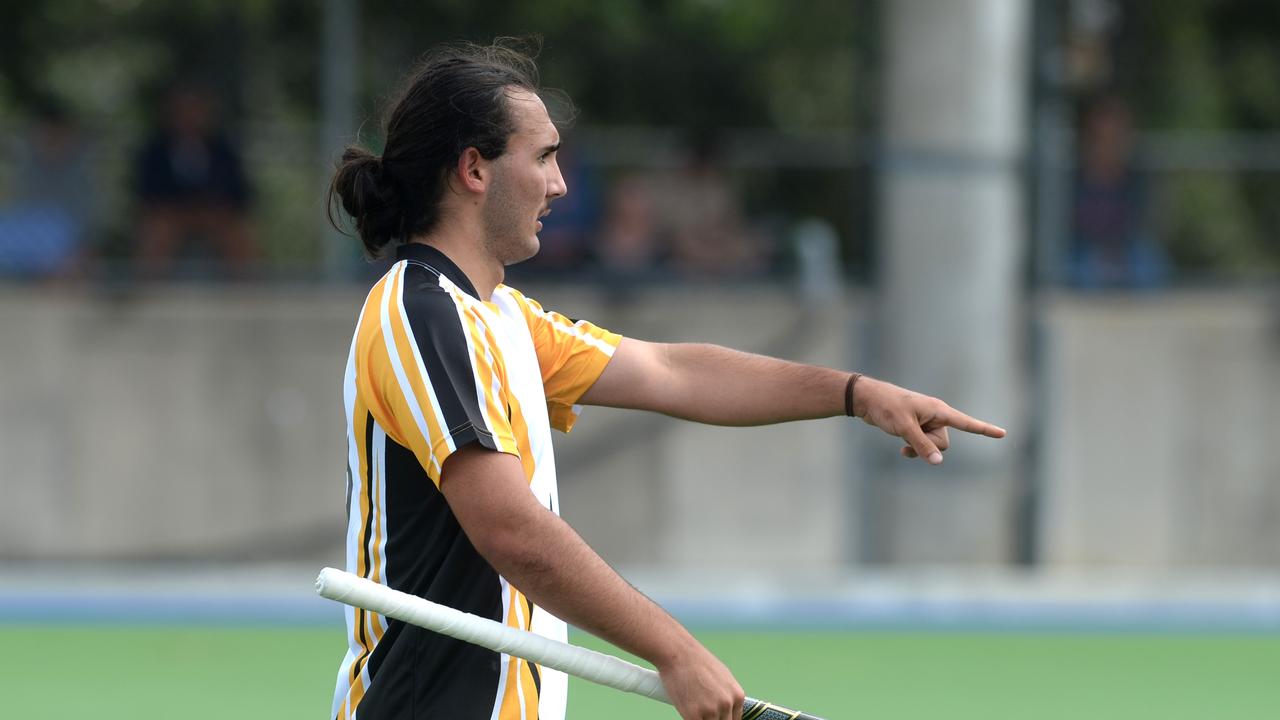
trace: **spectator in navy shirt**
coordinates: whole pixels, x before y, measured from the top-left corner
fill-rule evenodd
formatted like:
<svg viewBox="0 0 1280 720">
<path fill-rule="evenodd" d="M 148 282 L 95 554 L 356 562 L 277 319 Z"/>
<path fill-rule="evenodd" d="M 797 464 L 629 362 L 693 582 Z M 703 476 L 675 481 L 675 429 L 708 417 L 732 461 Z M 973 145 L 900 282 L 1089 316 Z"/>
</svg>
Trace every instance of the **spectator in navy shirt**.
<svg viewBox="0 0 1280 720">
<path fill-rule="evenodd" d="M 200 259 L 216 257 L 215 269 L 239 277 L 248 272 L 257 252 L 247 216 L 252 193 L 238 151 L 216 122 L 214 100 L 205 90 L 192 86 L 178 86 L 168 94 L 163 124 L 146 143 L 138 156 L 136 175 L 139 210 L 137 259 L 143 276 L 150 279 L 172 276 L 179 256 Z"/>
<path fill-rule="evenodd" d="M 1136 163 L 1131 116 L 1127 106 L 1118 97 L 1106 96 L 1091 102 L 1084 113 L 1080 129 L 1079 160 L 1075 177 L 1073 222 L 1074 238 L 1069 266 L 1069 284 L 1085 289 L 1150 288 L 1164 284 L 1168 273 L 1167 261 L 1159 245 L 1153 240 L 1149 219 L 1147 179 Z"/>
</svg>

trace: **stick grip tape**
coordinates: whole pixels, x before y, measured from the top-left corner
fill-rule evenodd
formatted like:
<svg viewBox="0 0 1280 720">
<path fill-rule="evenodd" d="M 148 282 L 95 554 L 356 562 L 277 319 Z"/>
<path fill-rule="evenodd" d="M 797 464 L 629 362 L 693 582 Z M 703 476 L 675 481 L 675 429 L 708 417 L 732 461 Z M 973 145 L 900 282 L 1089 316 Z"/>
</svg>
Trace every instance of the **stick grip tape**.
<svg viewBox="0 0 1280 720">
<path fill-rule="evenodd" d="M 777 706 L 761 701 L 748 698 L 744 701 L 742 720 L 821 720 L 820 718 L 800 712 Z"/>
</svg>

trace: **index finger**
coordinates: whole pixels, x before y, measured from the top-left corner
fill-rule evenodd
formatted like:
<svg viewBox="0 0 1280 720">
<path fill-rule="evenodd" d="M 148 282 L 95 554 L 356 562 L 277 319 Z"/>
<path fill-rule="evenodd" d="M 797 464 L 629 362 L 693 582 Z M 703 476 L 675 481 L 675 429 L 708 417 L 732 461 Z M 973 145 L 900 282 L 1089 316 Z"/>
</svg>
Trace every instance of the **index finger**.
<svg viewBox="0 0 1280 720">
<path fill-rule="evenodd" d="M 942 418 L 946 425 L 967 432 L 993 438 L 1003 438 L 1006 434 L 1006 430 L 994 425 L 977 419 L 960 412 L 950 407 L 947 412 Z"/>
</svg>

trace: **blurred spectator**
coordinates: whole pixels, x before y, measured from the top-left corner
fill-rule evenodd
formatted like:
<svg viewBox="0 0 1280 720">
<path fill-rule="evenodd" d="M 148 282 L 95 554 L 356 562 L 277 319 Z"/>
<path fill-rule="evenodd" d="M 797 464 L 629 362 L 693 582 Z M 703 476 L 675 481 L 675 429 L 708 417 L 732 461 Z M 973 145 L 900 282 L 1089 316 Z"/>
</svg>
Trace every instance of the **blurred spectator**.
<svg viewBox="0 0 1280 720">
<path fill-rule="evenodd" d="M 765 237 L 748 226 L 738 199 L 721 165 L 715 138 L 707 133 L 696 137 L 691 146 L 686 163 L 660 185 L 659 212 L 663 229 L 669 240 L 673 268 L 678 271 L 699 274 L 748 274 L 766 269 Z"/>
<path fill-rule="evenodd" d="M 137 258 L 143 277 L 154 278 L 172 275 L 176 258 L 193 242 L 198 258 L 213 251 L 220 255 L 224 270 L 241 277 L 249 271 L 257 251 L 247 215 L 251 192 L 238 151 L 217 122 L 214 99 L 202 88 L 180 84 L 168 94 L 162 124 L 146 142 L 137 159 L 136 174 L 139 205 Z"/>
<path fill-rule="evenodd" d="M 1079 288 L 1152 287 L 1163 283 L 1167 275 L 1167 262 L 1161 250 L 1152 240 L 1148 220 L 1147 181 L 1135 164 L 1131 113 L 1122 100 L 1112 95 L 1088 103 L 1080 124 L 1079 157 L 1076 170 L 1073 216 L 1073 243 L 1069 264 L 1069 284 Z"/>
<path fill-rule="evenodd" d="M 62 105 L 50 100 L 39 107 L 29 134 L 14 147 L 15 165 L 12 196 L 0 212 L 0 275 L 27 277 L 68 277 L 80 274 L 86 264 L 99 194 L 94 191 L 90 172 L 88 148 L 79 128 Z"/>
<path fill-rule="evenodd" d="M 626 175 L 615 182 L 609 192 L 604 217 L 596 243 L 595 253 L 601 267 L 617 275 L 639 276 L 653 271 L 662 259 L 654 194 L 645 178 L 638 175 Z"/>
</svg>

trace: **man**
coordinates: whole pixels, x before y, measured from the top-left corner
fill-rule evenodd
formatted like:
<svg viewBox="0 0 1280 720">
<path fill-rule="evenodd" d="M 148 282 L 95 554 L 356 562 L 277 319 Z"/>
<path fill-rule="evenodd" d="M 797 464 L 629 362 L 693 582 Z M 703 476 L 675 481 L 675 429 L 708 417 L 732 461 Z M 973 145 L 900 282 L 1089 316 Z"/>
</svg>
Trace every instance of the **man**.
<svg viewBox="0 0 1280 720">
<path fill-rule="evenodd" d="M 682 718 L 739 718 L 744 694 L 728 670 L 663 610 L 625 582 L 559 518 L 550 429 L 570 430 L 582 404 L 637 408 L 711 424 L 750 425 L 851 414 L 905 439 L 905 455 L 941 463 L 949 426 L 998 438 L 1004 432 L 928 398 L 875 379 L 702 345 L 671 345 L 633 340 L 551 312 L 502 283 L 505 267 L 537 253 L 540 218 L 568 191 L 555 161 L 560 136 L 539 96 L 533 61 L 505 47 L 443 47 L 425 60 L 389 117 L 384 155 L 349 147 L 331 185 L 371 255 L 393 246 L 398 260 L 369 293 L 353 341 L 345 385 L 349 448 L 348 570 L 399 589 L 562 641 L 567 621 L 653 663 Z M 350 647 L 339 673 L 333 711 L 339 718 L 534 718 L 562 720 L 568 680 L 562 674 L 356 609 L 347 610 Z"/>
</svg>

